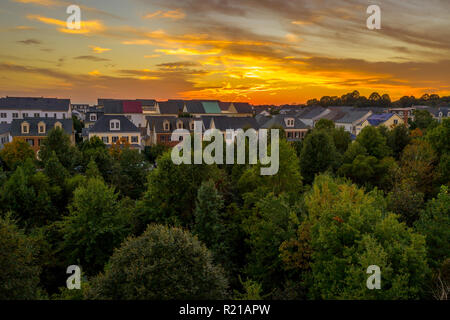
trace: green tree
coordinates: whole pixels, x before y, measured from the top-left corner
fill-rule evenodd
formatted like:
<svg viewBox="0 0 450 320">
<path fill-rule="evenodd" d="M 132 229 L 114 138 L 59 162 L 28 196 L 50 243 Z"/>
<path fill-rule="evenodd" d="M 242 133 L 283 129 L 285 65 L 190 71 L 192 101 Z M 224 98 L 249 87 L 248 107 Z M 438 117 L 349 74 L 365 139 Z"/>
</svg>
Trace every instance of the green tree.
<svg viewBox="0 0 450 320">
<path fill-rule="evenodd" d="M 377 127 L 367 126 L 361 130 L 360 134 L 357 136 L 356 141 L 363 147 L 364 147 L 368 155 L 376 157 L 377 159 L 381 159 L 392 154 L 392 150 L 388 147 L 386 139 L 381 133 Z"/>
<path fill-rule="evenodd" d="M 312 298 L 335 299 L 416 299 L 423 295 L 426 278 L 429 272 L 426 259 L 425 237 L 414 232 L 404 224 L 399 222 L 396 215 L 386 212 L 384 200 L 378 192 L 365 193 L 354 185 L 337 181 L 328 176 L 321 176 L 316 179 L 312 189 L 305 199 L 308 216 L 299 228 L 306 232 L 311 254 L 309 263 L 311 283 L 310 294 Z M 367 290 L 366 285 L 367 276 L 366 271 L 370 265 L 378 265 L 381 270 L 381 282 L 382 290 Z"/>
<path fill-rule="evenodd" d="M 320 130 L 316 131 L 314 130 L 309 134 L 307 135 L 304 141 L 302 151 L 301 150 L 300 163 L 301 173 L 307 183 L 311 183 L 314 179 L 314 176 L 319 173 L 324 172 L 330 169 L 334 169 L 337 165 L 339 156 L 333 141 L 329 134 Z"/>
<path fill-rule="evenodd" d="M 414 120 L 411 124 L 411 129 L 419 128 L 423 130 L 425 130 L 432 125 L 435 121 L 429 111 L 417 109 L 418 110 L 414 110 Z"/>
<path fill-rule="evenodd" d="M 71 170 L 75 164 L 78 160 L 78 153 L 76 147 L 72 146 L 69 135 L 66 134 L 61 128 L 55 128 L 50 130 L 46 138 L 42 141 L 39 153 L 39 157 L 44 163 L 48 161 L 51 157 L 54 151 L 59 161 L 66 169 Z"/>
<path fill-rule="evenodd" d="M 398 160 L 403 149 L 410 143 L 411 139 L 409 132 L 409 129 L 405 126 L 407 125 L 398 125 L 388 132 L 387 142 L 389 146 L 393 151 L 393 153 L 394 157 Z"/>
<path fill-rule="evenodd" d="M 118 246 L 129 233 L 129 219 L 131 218 L 124 214 L 117 201 L 118 195 L 99 178 L 92 178 L 87 181 L 86 185 L 81 186 L 75 190 L 73 200 L 69 207 L 69 215 L 64 218 L 60 225 L 61 234 L 63 235 L 62 250 L 65 254 L 67 258 L 67 262 L 71 264 L 80 264 L 87 275 L 93 275 L 103 268 L 106 262 L 112 253 L 114 248 Z"/>
<path fill-rule="evenodd" d="M 334 129 L 335 127 L 335 125 L 333 121 L 331 120 L 325 119 L 321 119 L 315 124 L 315 128 L 320 130 L 321 129 Z"/>
<path fill-rule="evenodd" d="M 10 143 L 5 144 L 4 148 L 0 150 L 0 157 L 5 163 L 10 170 L 15 170 L 19 165 L 24 163 L 28 159 L 35 159 L 35 154 L 33 150 L 30 145 L 26 142 L 20 139 L 15 139 Z"/>
<path fill-rule="evenodd" d="M 99 299 L 128 300 L 161 300 L 186 299 L 190 300 L 207 299 L 222 299 L 227 297 L 227 281 L 221 268 L 213 264 L 211 255 L 205 246 L 188 232 L 178 228 L 174 228 L 158 225 L 149 225 L 146 231 L 139 237 L 127 239 L 113 254 L 104 272 L 92 280 L 88 298 Z"/>
<path fill-rule="evenodd" d="M 32 239 L 25 235 L 8 217 L 4 218 L 0 217 L 0 286 L 0 300 L 31 300 L 39 298 L 39 278 L 41 269 L 37 263 L 37 257 L 38 253 L 37 249 L 34 245 Z"/>
<path fill-rule="evenodd" d="M 450 258 L 450 196 L 447 186 L 442 186 L 440 192 L 436 198 L 429 201 L 416 224 L 416 227 L 419 233 L 425 235 L 429 254 L 429 264 L 437 269 L 445 259 Z"/>
</svg>

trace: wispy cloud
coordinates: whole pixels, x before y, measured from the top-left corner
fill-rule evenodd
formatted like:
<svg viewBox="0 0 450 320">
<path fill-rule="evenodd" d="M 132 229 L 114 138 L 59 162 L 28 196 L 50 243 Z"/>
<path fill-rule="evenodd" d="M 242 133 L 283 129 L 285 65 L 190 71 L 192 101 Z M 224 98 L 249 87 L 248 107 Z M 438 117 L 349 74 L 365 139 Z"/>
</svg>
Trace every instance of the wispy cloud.
<svg viewBox="0 0 450 320">
<path fill-rule="evenodd" d="M 149 13 L 144 16 L 144 19 L 163 18 L 167 18 L 175 20 L 177 20 L 185 18 L 186 14 L 180 9 L 175 9 L 177 10 L 172 10 L 166 11 L 158 10 L 154 12 Z"/>
</svg>

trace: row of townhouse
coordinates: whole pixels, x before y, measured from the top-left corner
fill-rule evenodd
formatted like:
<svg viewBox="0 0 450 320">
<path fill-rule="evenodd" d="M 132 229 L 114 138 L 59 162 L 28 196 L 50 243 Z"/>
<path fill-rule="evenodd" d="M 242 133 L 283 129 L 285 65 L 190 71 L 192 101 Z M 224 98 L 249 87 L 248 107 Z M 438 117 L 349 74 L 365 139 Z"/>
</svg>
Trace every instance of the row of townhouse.
<svg viewBox="0 0 450 320">
<path fill-rule="evenodd" d="M 0 99 L 0 150 L 7 143 L 11 142 L 16 139 L 20 139 L 28 142 L 35 152 L 39 151 L 42 140 L 46 137 L 49 131 L 54 128 L 59 128 L 69 135 L 72 143 L 74 144 L 75 140 L 72 117 L 72 107 L 69 99 L 46 98 L 32 97 L 6 97 Z"/>
</svg>

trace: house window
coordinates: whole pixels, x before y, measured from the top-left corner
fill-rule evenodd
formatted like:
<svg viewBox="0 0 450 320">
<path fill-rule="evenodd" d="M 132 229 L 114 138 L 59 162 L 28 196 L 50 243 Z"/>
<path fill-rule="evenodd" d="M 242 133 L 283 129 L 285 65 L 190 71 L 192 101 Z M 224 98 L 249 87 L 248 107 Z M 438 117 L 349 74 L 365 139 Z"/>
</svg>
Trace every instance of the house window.
<svg viewBox="0 0 450 320">
<path fill-rule="evenodd" d="M 45 113 L 45 118 L 48 118 L 48 113 Z"/>
<path fill-rule="evenodd" d="M 94 122 L 97 121 L 97 115 L 95 114 L 91 114 L 90 117 L 90 121 Z"/>
<path fill-rule="evenodd" d="M 62 129 L 62 124 L 60 122 L 56 122 L 54 126 L 56 128 Z"/>
<path fill-rule="evenodd" d="M 67 114 L 63 113 L 63 119 L 66 119 L 66 115 Z"/>
<path fill-rule="evenodd" d="M 26 141 L 30 146 L 34 146 L 34 139 L 26 139 Z"/>
<path fill-rule="evenodd" d="M 111 120 L 110 123 L 110 130 L 120 130 L 120 121 L 118 120 Z"/>
<path fill-rule="evenodd" d="M 165 131 L 169 131 L 169 122 L 167 121 L 165 122 L 164 123 L 164 129 Z"/>
<path fill-rule="evenodd" d="M 34 113 L 34 117 L 37 118 L 41 117 L 40 116 L 40 114 L 38 113 Z"/>
<path fill-rule="evenodd" d="M 39 132 L 40 134 L 44 134 L 45 132 L 45 124 L 43 123 L 39 123 L 38 128 L 39 128 Z"/>
<path fill-rule="evenodd" d="M 183 129 L 183 122 L 182 121 L 178 121 L 177 124 L 177 129 Z"/>
<path fill-rule="evenodd" d="M 14 119 L 19 118 L 19 114 L 17 113 L 13 113 L 12 116 Z"/>
<path fill-rule="evenodd" d="M 195 129 L 195 123 L 192 121 L 190 125 L 192 131 L 193 130 Z"/>
<path fill-rule="evenodd" d="M 28 113 L 23 113 L 23 117 L 26 118 L 28 117 Z"/>
<path fill-rule="evenodd" d="M 113 136 L 112 139 L 112 143 L 116 143 L 119 139 L 117 136 Z"/>
<path fill-rule="evenodd" d="M 294 125 L 294 119 L 287 119 L 286 121 L 286 125 L 289 127 L 293 127 Z"/>
<path fill-rule="evenodd" d="M 102 136 L 102 141 L 106 144 L 110 143 L 109 142 L 109 137 L 108 136 L 104 136 L 103 138 Z"/>
<path fill-rule="evenodd" d="M 396 118 L 394 121 L 395 126 L 396 125 L 398 124 L 398 120 Z"/>
<path fill-rule="evenodd" d="M 29 124 L 27 123 L 22 123 L 22 134 L 28 134 L 29 132 Z"/>
<path fill-rule="evenodd" d="M 1 113 L 0 116 L 2 118 L 6 118 L 7 116 L 7 114 L 5 113 Z"/>
<path fill-rule="evenodd" d="M 163 134 L 160 138 L 161 142 L 165 142 L 166 139 L 164 138 L 166 138 Z"/>
<path fill-rule="evenodd" d="M 57 113 L 54 113 L 54 117 L 56 120 L 57 117 Z"/>
<path fill-rule="evenodd" d="M 134 143 L 138 143 L 139 139 L 138 140 L 138 136 L 132 136 L 131 138 L 131 142 Z"/>
</svg>

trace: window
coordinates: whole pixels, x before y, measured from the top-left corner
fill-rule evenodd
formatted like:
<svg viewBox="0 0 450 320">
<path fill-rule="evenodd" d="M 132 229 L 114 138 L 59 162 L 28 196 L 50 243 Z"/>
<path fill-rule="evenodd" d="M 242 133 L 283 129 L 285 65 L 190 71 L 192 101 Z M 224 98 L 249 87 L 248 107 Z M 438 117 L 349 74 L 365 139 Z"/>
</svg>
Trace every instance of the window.
<svg viewBox="0 0 450 320">
<path fill-rule="evenodd" d="M 113 136 L 112 139 L 112 143 L 116 143 L 119 139 L 117 136 Z"/>
<path fill-rule="evenodd" d="M 183 122 L 182 121 L 178 121 L 177 124 L 177 129 L 183 129 Z"/>
<path fill-rule="evenodd" d="M 294 125 L 294 119 L 286 119 L 286 126 L 291 127 L 295 126 Z"/>
<path fill-rule="evenodd" d="M 57 117 L 57 113 L 54 113 L 54 117 L 56 120 Z"/>
<path fill-rule="evenodd" d="M 34 117 L 37 118 L 41 117 L 40 116 L 40 114 L 38 113 L 34 113 Z"/>
<path fill-rule="evenodd" d="M 110 130 L 120 130 L 120 121 L 115 119 L 116 120 L 110 120 Z"/>
<path fill-rule="evenodd" d="M 13 112 L 12 117 L 15 119 L 19 118 L 19 114 L 18 113 L 14 113 Z"/>
<path fill-rule="evenodd" d="M 396 118 L 394 121 L 395 126 L 396 125 L 398 124 L 398 120 Z"/>
<path fill-rule="evenodd" d="M 30 146 L 34 146 L 34 139 L 26 139 L 26 141 Z"/>
<path fill-rule="evenodd" d="M 39 134 L 44 134 L 46 130 L 46 126 L 45 123 L 41 122 L 38 125 Z"/>
<path fill-rule="evenodd" d="M 138 143 L 139 139 L 138 136 L 132 136 L 131 138 L 131 142 L 134 143 Z"/>
<path fill-rule="evenodd" d="M 28 113 L 23 113 L 23 117 L 26 118 L 28 117 Z"/>
<path fill-rule="evenodd" d="M 90 114 L 90 121 L 94 122 L 97 121 L 97 114 Z"/>
<path fill-rule="evenodd" d="M 63 113 L 63 119 L 66 119 L 66 115 L 67 114 Z"/>
<path fill-rule="evenodd" d="M 22 134 L 28 134 L 29 132 L 29 124 L 25 122 L 23 123 L 22 124 Z"/>
<path fill-rule="evenodd" d="M 45 118 L 48 118 L 48 113 L 45 113 Z"/>
<path fill-rule="evenodd" d="M 102 136 L 102 141 L 106 144 L 110 143 L 109 142 L 109 137 L 108 136 L 104 136 L 103 138 Z"/>
<path fill-rule="evenodd" d="M 169 127 L 170 125 L 168 121 L 165 121 L 164 124 L 164 129 L 165 131 L 169 131 Z"/>
<path fill-rule="evenodd" d="M 127 117 L 126 115 L 127 119 L 131 121 L 132 118 L 131 115 L 127 115 Z"/>
<path fill-rule="evenodd" d="M 163 134 L 161 137 L 160 135 L 160 140 L 161 142 L 165 142 L 166 139 L 164 138 L 166 138 Z"/>
<path fill-rule="evenodd" d="M 2 118 L 7 118 L 7 114 L 5 113 L 1 113 L 0 116 Z"/>
<path fill-rule="evenodd" d="M 192 131 L 193 130 L 195 129 L 195 125 L 194 121 L 191 121 L 190 126 Z"/>
<path fill-rule="evenodd" d="M 62 129 L 62 124 L 60 122 L 56 122 L 54 126 L 56 128 Z"/>
</svg>

